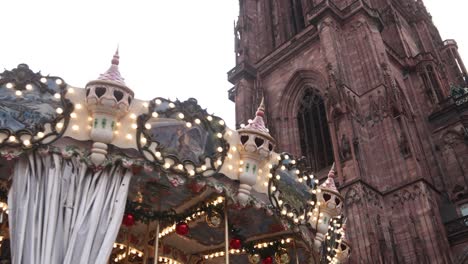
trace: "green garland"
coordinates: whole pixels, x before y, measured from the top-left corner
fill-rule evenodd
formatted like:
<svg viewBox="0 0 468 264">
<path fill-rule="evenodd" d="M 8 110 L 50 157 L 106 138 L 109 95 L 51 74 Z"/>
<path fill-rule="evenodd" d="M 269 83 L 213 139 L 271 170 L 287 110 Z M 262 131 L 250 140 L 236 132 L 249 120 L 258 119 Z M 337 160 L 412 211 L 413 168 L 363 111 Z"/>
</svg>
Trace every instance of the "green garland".
<svg viewBox="0 0 468 264">
<path fill-rule="evenodd" d="M 139 221 L 147 224 L 150 222 L 158 220 L 163 222 L 174 223 L 185 221 L 186 218 L 191 216 L 200 212 L 204 212 L 209 215 L 216 212 L 222 215 L 224 210 L 224 203 L 214 205 L 210 203 L 204 202 L 199 203 L 198 206 L 194 206 L 191 210 L 187 210 L 181 213 L 177 214 L 174 210 L 164 211 L 155 211 L 150 207 L 137 202 L 127 200 L 125 214 L 133 214 L 135 221 Z"/>
</svg>

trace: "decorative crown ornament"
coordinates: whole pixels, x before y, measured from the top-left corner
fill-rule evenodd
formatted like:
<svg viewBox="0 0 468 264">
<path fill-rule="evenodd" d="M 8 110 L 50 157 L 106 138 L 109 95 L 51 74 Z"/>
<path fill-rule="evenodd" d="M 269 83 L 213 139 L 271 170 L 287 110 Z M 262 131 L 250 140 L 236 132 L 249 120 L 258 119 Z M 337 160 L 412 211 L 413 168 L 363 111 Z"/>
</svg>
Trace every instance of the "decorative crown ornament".
<svg viewBox="0 0 468 264">
<path fill-rule="evenodd" d="M 274 147 L 274 140 L 269 133 L 269 131 L 266 127 L 263 119 L 265 114 L 264 100 L 262 99 L 261 103 L 257 110 L 254 120 L 250 121 L 248 125 L 238 130 L 241 145 L 239 147 L 241 162 L 241 166 L 239 172 L 239 178 L 240 184 L 238 194 L 238 199 L 241 204 L 246 204 L 250 195 L 251 188 L 256 184 L 259 170 L 269 159 L 271 153 Z"/>
<path fill-rule="evenodd" d="M 100 75 L 97 80 L 90 81 L 86 86 L 86 101 L 88 110 L 92 116 L 91 139 L 94 141 L 92 150 L 91 159 L 96 166 L 102 164 L 106 157 L 107 151 L 107 144 L 111 143 L 113 139 L 114 131 L 117 121 L 127 113 L 132 102 L 134 95 L 133 91 L 125 85 L 124 79 L 121 75 L 118 67 L 119 63 L 118 48 L 112 59 L 110 68 L 103 74 Z"/>
<path fill-rule="evenodd" d="M 347 263 L 351 253 L 351 246 L 347 238 L 346 233 L 346 223 L 344 223 L 343 226 L 340 231 L 341 233 L 341 239 L 337 241 L 336 245 L 335 246 L 335 250 L 336 254 L 335 257 L 338 261 L 337 264 L 342 264 Z"/>
<path fill-rule="evenodd" d="M 327 180 L 323 183 L 321 185 L 317 194 L 317 205 L 313 212 L 314 216 L 311 220 L 311 225 L 316 228 L 317 231 L 314 243 L 315 249 L 319 250 L 322 243 L 327 233 L 330 220 L 334 217 L 340 215 L 343 203 L 343 198 L 339 192 L 335 184 L 334 177 L 335 179 L 335 165 L 334 163 L 328 174 Z"/>
</svg>

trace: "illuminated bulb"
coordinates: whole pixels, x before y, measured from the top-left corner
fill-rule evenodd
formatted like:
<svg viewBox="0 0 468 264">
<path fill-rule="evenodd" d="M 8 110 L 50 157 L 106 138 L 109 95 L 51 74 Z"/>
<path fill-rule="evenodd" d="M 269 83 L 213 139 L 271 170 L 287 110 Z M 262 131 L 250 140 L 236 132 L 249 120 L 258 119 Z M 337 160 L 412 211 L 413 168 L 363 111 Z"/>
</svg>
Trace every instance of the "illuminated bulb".
<svg viewBox="0 0 468 264">
<path fill-rule="evenodd" d="M 263 184 L 266 188 L 268 186 L 268 182 L 264 182 Z"/>
<path fill-rule="evenodd" d="M 183 166 L 184 165 L 180 164 L 176 167 L 180 170 L 183 170 Z"/>
<path fill-rule="evenodd" d="M 186 125 L 188 128 L 192 127 L 192 124 L 189 122 L 187 122 Z"/>
<path fill-rule="evenodd" d="M 281 170 L 285 170 L 287 168 L 285 166 L 281 166 Z"/>
<path fill-rule="evenodd" d="M 212 116 L 207 116 L 207 120 L 210 121 L 214 120 L 213 119 Z"/>
<path fill-rule="evenodd" d="M 144 144 L 148 143 L 147 142 L 147 139 L 144 137 L 141 138 L 141 143 Z M 115 131 L 117 132 L 119 131 Z M 118 134 L 119 133 L 117 133 L 117 134 Z"/>
<path fill-rule="evenodd" d="M 57 85 L 60 85 L 64 82 L 60 79 L 58 79 L 55 81 Z"/>
<path fill-rule="evenodd" d="M 159 152 L 157 152 L 155 153 L 156 157 L 160 158 L 161 157 L 161 153 Z"/>
<path fill-rule="evenodd" d="M 67 92 L 68 91 L 71 95 L 72 94 L 74 93 L 74 89 L 72 88 L 68 88 Z"/>
<path fill-rule="evenodd" d="M 152 112 L 152 117 L 157 118 L 158 117 L 158 113 L 156 112 Z"/>
<path fill-rule="evenodd" d="M 88 121 L 92 121 L 94 119 L 92 117 L 88 117 Z M 118 126 L 120 126 L 118 122 L 117 125 Z"/>
<path fill-rule="evenodd" d="M 134 129 L 137 129 L 137 124 L 133 124 L 130 126 Z"/>
<path fill-rule="evenodd" d="M 74 119 L 77 117 L 77 114 L 73 112 L 73 113 L 70 114 L 71 118 L 75 118 Z"/>
<path fill-rule="evenodd" d="M 170 164 L 169 163 L 165 163 L 164 166 L 167 170 L 168 169 L 170 168 Z"/>
<path fill-rule="evenodd" d="M 27 139 L 23 141 L 23 144 L 26 146 L 32 145 L 31 144 L 30 140 L 27 140 Z"/>
<path fill-rule="evenodd" d="M 229 170 L 232 170 L 233 168 L 232 164 L 231 166 L 230 164 L 228 167 Z"/>
<path fill-rule="evenodd" d="M 223 150 L 223 148 L 221 147 L 219 147 L 217 148 L 218 152 L 222 152 Z"/>
<path fill-rule="evenodd" d="M 44 137 L 44 133 L 42 132 L 38 132 L 37 135 L 38 138 L 43 138 Z"/>
<path fill-rule="evenodd" d="M 229 136 L 232 136 L 233 132 L 230 130 L 227 132 Z"/>
<path fill-rule="evenodd" d="M 73 131 L 78 131 L 79 129 L 78 125 L 73 125 L 72 128 Z"/>
<path fill-rule="evenodd" d="M 280 175 L 276 175 L 276 179 L 279 180 L 280 180 Z"/>
<path fill-rule="evenodd" d="M 155 102 L 158 106 L 160 104 L 163 102 L 159 99 L 156 99 Z"/>
<path fill-rule="evenodd" d="M 220 160 L 218 160 L 217 163 L 219 166 L 222 165 L 222 161 Z"/>
<path fill-rule="evenodd" d="M 61 108 L 57 108 L 56 111 L 58 114 L 62 114 L 63 113 L 63 109 Z"/>
<path fill-rule="evenodd" d="M 175 104 L 171 102 L 170 104 L 169 102 L 169 107 L 171 108 L 175 108 Z"/>
<path fill-rule="evenodd" d="M 194 176 L 195 175 L 195 171 L 194 170 L 190 170 L 189 173 L 190 176 Z"/>
<path fill-rule="evenodd" d="M 39 80 L 43 83 L 46 83 L 47 81 L 48 80 L 44 77 L 43 77 Z"/>
<path fill-rule="evenodd" d="M 271 189 L 273 192 L 276 191 L 276 187 L 274 186 L 272 186 Z"/>
<path fill-rule="evenodd" d="M 145 126 L 145 128 L 149 130 L 150 128 L 151 130 L 151 126 L 152 127 L 150 123 L 146 123 Z"/>
<path fill-rule="evenodd" d="M 204 165 L 202 165 L 201 168 L 202 170 L 206 170 L 208 168 Z"/>
<path fill-rule="evenodd" d="M 61 95 L 59 93 L 55 93 L 54 96 L 56 99 L 60 99 L 61 97 Z"/>
<path fill-rule="evenodd" d="M 234 146 L 230 149 L 232 149 L 232 151 L 236 151 L 238 149 Z"/>
<path fill-rule="evenodd" d="M 225 122 L 222 120 L 220 120 L 219 123 L 221 125 L 225 125 Z"/>
<path fill-rule="evenodd" d="M 57 125 L 56 125 L 58 129 L 62 129 L 64 124 L 62 123 L 57 123 Z"/>
<path fill-rule="evenodd" d="M 217 136 L 218 138 L 222 138 L 223 137 L 222 133 L 218 133 Z"/>
<path fill-rule="evenodd" d="M 130 116 L 130 118 L 135 120 L 137 118 L 136 114 L 132 113 Z"/>
<path fill-rule="evenodd" d="M 21 96 L 22 94 L 22 92 L 18 90 L 14 93 L 18 96 Z"/>
<path fill-rule="evenodd" d="M 126 137 L 129 141 L 130 140 L 132 139 L 132 135 L 131 134 L 127 134 Z"/>
<path fill-rule="evenodd" d="M 13 84 L 11 83 L 7 83 L 6 86 L 6 88 L 10 89 L 13 88 Z"/>
<path fill-rule="evenodd" d="M 33 87 L 31 84 L 27 84 L 25 87 L 26 89 L 30 91 L 31 89 L 32 91 Z"/>
<path fill-rule="evenodd" d="M 181 120 L 182 119 L 184 118 L 184 114 L 183 113 L 179 113 L 178 116 Z"/>
<path fill-rule="evenodd" d="M 201 122 L 200 119 L 195 119 L 195 123 L 198 124 L 202 123 Z"/>
</svg>

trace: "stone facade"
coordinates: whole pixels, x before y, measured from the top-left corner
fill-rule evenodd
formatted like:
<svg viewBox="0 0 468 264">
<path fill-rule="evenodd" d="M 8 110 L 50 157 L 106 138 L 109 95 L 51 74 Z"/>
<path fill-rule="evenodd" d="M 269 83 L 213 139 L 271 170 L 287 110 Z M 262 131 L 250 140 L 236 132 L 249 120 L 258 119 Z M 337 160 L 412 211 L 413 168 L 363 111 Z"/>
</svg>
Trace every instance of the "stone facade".
<svg viewBox="0 0 468 264">
<path fill-rule="evenodd" d="M 266 118 L 271 134 L 278 141 L 278 147 L 298 156 L 302 156 L 298 111 L 306 89 L 313 88 L 319 92 L 324 101 L 340 190 L 345 199 L 348 235 L 353 247 L 351 263 L 463 263 L 468 251 L 468 233 L 464 228 L 454 239 L 444 224 L 461 216 L 460 207 L 468 202 L 468 98 L 466 94 L 456 100 L 451 96 L 451 87 L 467 87 L 467 71 L 457 51 L 457 43 L 453 40 L 442 41 L 422 0 L 240 0 L 240 13 L 234 29 L 236 65 L 228 74 L 229 81 L 235 85 L 228 93 L 236 105 L 236 125 L 246 124 L 253 115 L 261 97 L 265 98 Z M 316 171 L 317 175 L 326 175 L 329 167 Z"/>
</svg>

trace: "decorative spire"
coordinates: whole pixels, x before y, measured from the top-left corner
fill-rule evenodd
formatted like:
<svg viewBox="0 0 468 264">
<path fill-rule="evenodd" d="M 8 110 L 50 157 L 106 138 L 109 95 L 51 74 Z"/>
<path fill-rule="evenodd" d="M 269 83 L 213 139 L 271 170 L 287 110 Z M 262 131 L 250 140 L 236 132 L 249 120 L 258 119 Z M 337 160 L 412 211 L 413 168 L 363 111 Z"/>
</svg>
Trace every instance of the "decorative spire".
<svg viewBox="0 0 468 264">
<path fill-rule="evenodd" d="M 117 47 L 117 49 L 115 53 L 111 62 L 114 65 L 119 65 L 119 47 Z"/>
<path fill-rule="evenodd" d="M 110 68 L 104 73 L 99 76 L 98 80 L 101 80 L 114 82 L 120 85 L 126 86 L 124 79 L 121 75 L 118 67 L 119 63 L 119 50 L 118 47 L 112 59 Z"/>
<path fill-rule="evenodd" d="M 342 233 L 341 240 L 347 242 L 348 242 L 347 236 L 346 233 L 346 219 L 345 222 L 343 224 L 342 229 Z"/>
<path fill-rule="evenodd" d="M 266 127 L 263 119 L 265 114 L 264 98 L 262 97 L 261 103 L 260 104 L 256 112 L 256 114 L 255 118 L 246 125 L 244 129 L 248 129 L 257 131 L 263 133 L 267 134 L 269 137 L 269 131 Z"/>
<path fill-rule="evenodd" d="M 321 186 L 328 189 L 333 191 L 338 192 L 338 190 L 335 184 L 334 177 L 335 179 L 335 164 L 334 162 L 328 174 L 328 178 L 327 179 Z"/>
</svg>

